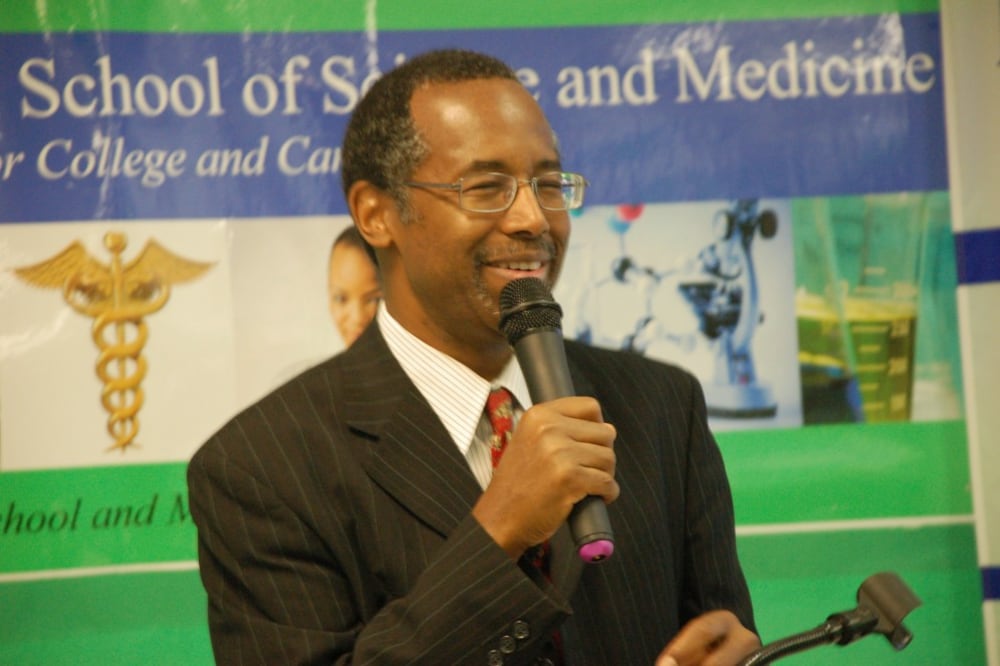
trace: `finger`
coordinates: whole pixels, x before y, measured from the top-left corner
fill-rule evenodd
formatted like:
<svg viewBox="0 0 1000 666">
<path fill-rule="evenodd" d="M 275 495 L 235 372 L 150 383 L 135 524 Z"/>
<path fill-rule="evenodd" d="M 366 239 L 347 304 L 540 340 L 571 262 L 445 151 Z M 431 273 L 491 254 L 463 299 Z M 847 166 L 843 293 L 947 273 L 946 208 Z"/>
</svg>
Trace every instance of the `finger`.
<svg viewBox="0 0 1000 666">
<path fill-rule="evenodd" d="M 588 396 L 571 396 L 540 403 L 534 406 L 553 410 L 566 416 L 597 422 L 603 422 L 603 417 L 600 405 L 596 399 Z"/>
<path fill-rule="evenodd" d="M 535 439 L 552 436 L 562 436 L 577 442 L 597 444 L 604 447 L 612 447 L 617 434 L 615 427 L 611 424 L 588 418 L 583 418 L 579 415 L 587 411 L 568 410 L 564 411 L 548 402 L 525 411 L 513 435 Z"/>
<path fill-rule="evenodd" d="M 687 623 L 667 647 L 666 654 L 673 658 L 679 666 L 685 666 L 700 663 L 724 633 L 726 625 L 713 613 L 707 613 Z"/>
<path fill-rule="evenodd" d="M 593 495 L 600 496 L 606 504 L 612 503 L 619 497 L 620 491 L 620 486 L 613 476 L 604 474 L 598 474 L 589 477 L 586 490 L 580 495 L 577 501 L 582 500 L 584 496 Z"/>
<path fill-rule="evenodd" d="M 613 432 L 608 432 L 606 424 L 589 424 L 590 427 L 574 424 L 561 424 L 561 430 L 550 429 L 533 438 L 529 436 L 519 446 L 535 447 L 539 457 L 547 460 L 553 474 L 560 476 L 564 480 L 569 480 L 575 475 L 587 470 L 595 470 L 610 476 L 614 476 L 616 464 L 616 455 L 613 449 Z"/>
<path fill-rule="evenodd" d="M 729 611 L 720 610 L 706 613 L 687 623 L 659 657 L 667 664 L 671 663 L 665 658 L 672 657 L 678 666 L 690 666 L 702 663 L 711 654 L 713 658 L 713 663 L 735 663 L 760 644 L 757 636 L 744 627 L 736 616 Z"/>
<path fill-rule="evenodd" d="M 571 419 L 565 425 L 567 435 L 577 442 L 593 444 L 606 448 L 612 448 L 617 435 L 615 427 L 611 423 L 594 422 L 576 419 Z"/>
<path fill-rule="evenodd" d="M 756 635 L 740 625 L 731 630 L 715 647 L 711 654 L 712 663 L 719 664 L 737 664 L 761 644 Z"/>
</svg>

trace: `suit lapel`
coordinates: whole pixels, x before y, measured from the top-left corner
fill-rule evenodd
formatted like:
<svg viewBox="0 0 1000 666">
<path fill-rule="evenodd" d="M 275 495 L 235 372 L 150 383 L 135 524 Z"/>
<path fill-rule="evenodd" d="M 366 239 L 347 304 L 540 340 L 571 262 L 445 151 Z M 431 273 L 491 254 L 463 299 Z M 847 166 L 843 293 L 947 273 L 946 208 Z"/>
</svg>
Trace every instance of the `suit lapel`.
<svg viewBox="0 0 1000 666">
<path fill-rule="evenodd" d="M 444 536 L 448 535 L 471 510 L 482 491 L 444 426 L 392 355 L 376 325 L 372 325 L 344 355 L 343 374 L 340 378 L 348 426 L 358 435 L 354 442 L 359 448 L 359 459 L 369 477 L 415 516 Z M 585 564 L 577 554 L 568 526 L 563 524 L 552 538 L 552 581 L 566 599 L 572 598 Z M 577 394 L 595 396 L 594 388 L 574 365 L 569 366 Z"/>
<path fill-rule="evenodd" d="M 373 325 L 344 355 L 343 398 L 346 409 L 346 423 L 357 436 L 353 442 L 359 447 L 359 459 L 369 477 L 416 517 L 446 537 L 470 511 L 481 491 L 466 462 L 433 410 L 406 375 L 387 347 L 377 325 Z"/>
</svg>

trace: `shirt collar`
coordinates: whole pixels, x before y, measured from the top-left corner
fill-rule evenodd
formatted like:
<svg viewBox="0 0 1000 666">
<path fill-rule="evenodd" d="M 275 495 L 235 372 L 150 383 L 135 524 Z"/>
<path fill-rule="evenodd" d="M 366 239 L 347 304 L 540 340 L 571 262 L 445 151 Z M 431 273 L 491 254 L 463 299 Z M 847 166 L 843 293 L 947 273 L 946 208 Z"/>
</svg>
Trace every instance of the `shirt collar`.
<svg viewBox="0 0 1000 666">
<path fill-rule="evenodd" d="M 382 300 L 379 305 L 376 319 L 388 347 L 407 375 L 428 402 L 447 430 L 462 454 L 466 455 L 483 412 L 487 396 L 493 387 L 503 386 L 511 392 L 522 410 L 532 406 L 523 373 L 514 355 L 491 383 L 460 362 L 425 343 L 407 330 L 391 316 Z"/>
</svg>

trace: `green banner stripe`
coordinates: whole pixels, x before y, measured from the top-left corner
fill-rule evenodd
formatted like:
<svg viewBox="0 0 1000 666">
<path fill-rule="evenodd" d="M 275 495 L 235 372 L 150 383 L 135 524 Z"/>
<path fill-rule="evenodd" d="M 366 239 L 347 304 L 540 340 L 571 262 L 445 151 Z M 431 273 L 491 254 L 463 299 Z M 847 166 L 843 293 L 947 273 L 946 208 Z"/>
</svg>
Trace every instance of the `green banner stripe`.
<svg viewBox="0 0 1000 666">
<path fill-rule="evenodd" d="M 719 433 L 719 439 L 733 486 L 738 524 L 746 525 L 920 516 L 965 515 L 971 513 L 965 425 L 962 421 L 865 425 L 812 426 L 800 429 Z M 188 513 L 184 463 L 172 463 L 5 473 L 0 474 L 0 573 L 137 563 L 194 560 L 196 532 Z"/>
<path fill-rule="evenodd" d="M 815 426 L 785 430 L 727 432 L 717 434 L 733 488 L 738 525 L 936 515 L 962 515 L 972 513 L 965 421 L 935 422 Z"/>
<path fill-rule="evenodd" d="M 196 532 L 188 512 L 184 463 L 91 468 L 0 473 L 0 573 L 49 570 L 76 567 L 95 567 L 144 562 L 169 562 L 195 559 Z"/>
<path fill-rule="evenodd" d="M 173 666 L 179 664 L 190 666 L 213 663 L 206 622 L 206 599 L 197 572 L 127 575 L 7 584 L 0 587 L 0 664 L 133 664 Z"/>
<path fill-rule="evenodd" d="M 879 571 L 895 571 L 926 604 L 905 619 L 916 638 L 898 662 L 929 664 L 985 664 L 973 527 L 951 526 L 910 530 L 885 530 L 740 538 L 738 546 L 756 608 L 757 623 L 763 639 L 768 642 L 819 625 L 829 614 L 855 607 L 855 592 L 865 578 Z M 207 634 L 205 596 L 196 572 L 124 575 L 0 584 L 0 664 L 95 664 L 120 663 L 209 665 L 213 663 Z M 813 666 L 893 663 L 896 657 L 884 639 L 876 636 L 846 647 L 824 646 L 789 662 Z"/>
<path fill-rule="evenodd" d="M 363 0 L 291 0 L 283 3 L 270 0 L 206 0 L 197 3 L 150 0 L 98 2 L 94 0 L 49 0 L 41 4 L 19 0 L 0 0 L 0 32 L 89 31 L 185 32 L 358 31 L 366 28 L 366 6 L 373 4 L 377 28 L 385 30 L 438 30 L 495 27 L 499 28 L 584 25 L 617 25 L 715 20 L 744 20 L 938 11 L 938 0 L 813 0 L 809 2 L 788 2 L 784 0 L 692 0 L 669 2 L 658 0 L 632 0 L 622 3 L 605 0 L 550 0 L 544 4 L 528 0 L 508 0 L 500 6 L 487 2 L 458 3 L 453 0 L 382 0 L 373 3 Z"/>
<path fill-rule="evenodd" d="M 915 639 L 898 658 L 886 640 L 877 634 L 847 647 L 823 646 L 788 661 L 789 665 L 830 666 L 903 663 L 912 664 L 986 664 L 974 528 L 967 525 L 915 529 L 868 530 L 853 532 L 786 535 L 741 538 L 737 544 L 754 602 L 757 626 L 766 643 L 820 626 L 830 614 L 855 608 L 857 588 L 872 574 L 888 571 L 897 573 L 923 603 L 903 620 Z"/>
</svg>

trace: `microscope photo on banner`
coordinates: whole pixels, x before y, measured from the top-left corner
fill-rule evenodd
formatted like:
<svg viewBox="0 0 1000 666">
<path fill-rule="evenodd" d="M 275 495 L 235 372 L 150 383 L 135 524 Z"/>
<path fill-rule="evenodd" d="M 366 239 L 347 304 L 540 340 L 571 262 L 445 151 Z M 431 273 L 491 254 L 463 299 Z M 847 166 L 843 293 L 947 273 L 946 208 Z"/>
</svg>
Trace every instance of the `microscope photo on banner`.
<svg viewBox="0 0 1000 666">
<path fill-rule="evenodd" d="M 711 425 L 718 430 L 790 427 L 802 424 L 794 306 L 795 282 L 789 206 L 786 200 L 745 200 L 676 204 L 630 204 L 589 207 L 576 217 L 564 275 L 573 277 L 561 281 L 557 292 L 566 310 L 565 335 L 605 347 L 628 350 L 681 365 L 697 376 L 703 384 Z"/>
</svg>

